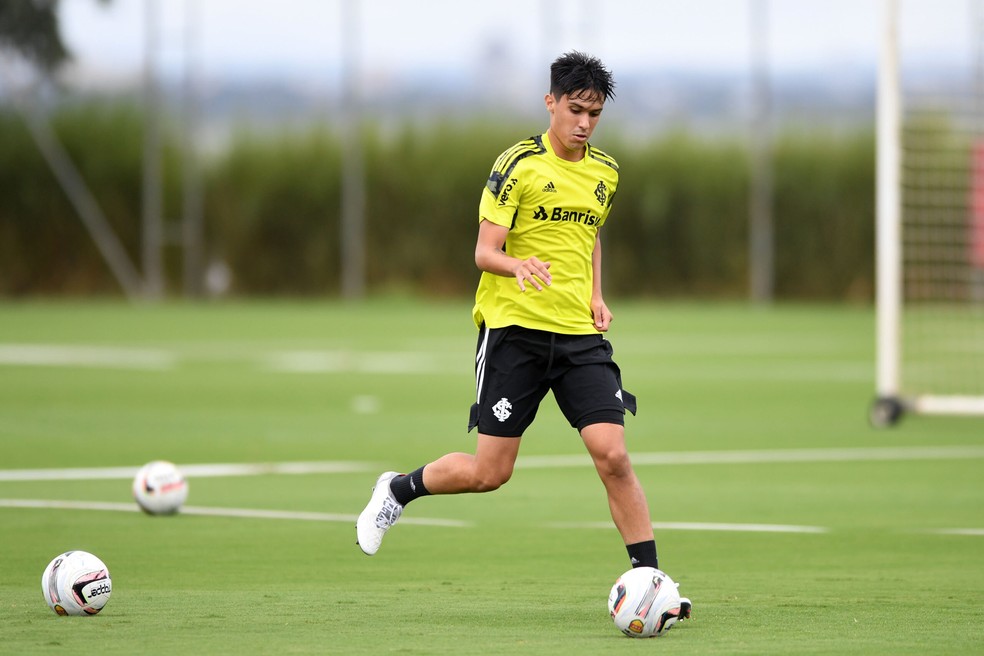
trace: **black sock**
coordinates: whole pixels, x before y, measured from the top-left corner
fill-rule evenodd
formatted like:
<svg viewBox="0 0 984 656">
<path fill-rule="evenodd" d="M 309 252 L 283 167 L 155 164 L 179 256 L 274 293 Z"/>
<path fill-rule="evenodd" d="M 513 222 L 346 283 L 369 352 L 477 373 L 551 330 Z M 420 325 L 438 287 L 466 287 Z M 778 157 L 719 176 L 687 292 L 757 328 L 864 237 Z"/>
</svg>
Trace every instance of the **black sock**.
<svg viewBox="0 0 984 656">
<path fill-rule="evenodd" d="M 419 497 L 429 495 L 430 493 L 423 484 L 423 466 L 409 474 L 398 476 L 393 478 L 390 483 L 390 489 L 397 502 L 403 506 L 405 506 L 410 502 Z"/>
<path fill-rule="evenodd" d="M 658 569 L 658 563 L 656 545 L 655 540 L 651 540 L 627 545 L 626 548 L 633 568 L 638 567 L 652 567 Z"/>
</svg>

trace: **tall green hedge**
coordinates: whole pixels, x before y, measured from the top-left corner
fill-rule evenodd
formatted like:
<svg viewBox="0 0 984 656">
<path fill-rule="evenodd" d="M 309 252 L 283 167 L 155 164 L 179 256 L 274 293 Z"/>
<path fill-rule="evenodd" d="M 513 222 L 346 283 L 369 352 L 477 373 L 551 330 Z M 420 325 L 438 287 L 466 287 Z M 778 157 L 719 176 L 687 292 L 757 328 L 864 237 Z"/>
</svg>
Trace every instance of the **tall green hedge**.
<svg viewBox="0 0 984 656">
<path fill-rule="evenodd" d="M 745 137 L 704 136 L 680 130 L 637 141 L 607 125 L 598 144 L 620 161 L 621 183 L 611 220 L 604 230 L 606 290 L 609 295 L 743 297 L 747 294 L 749 157 Z M 339 293 L 342 144 L 328 125 L 272 134 L 244 128 L 235 131 L 228 148 L 208 159 L 204 172 L 207 257 L 232 268 L 234 294 L 331 296 Z M 370 292 L 401 292 L 470 295 L 478 276 L 473 260 L 479 197 L 494 158 L 509 145 L 544 128 L 540 125 L 515 126 L 435 120 L 428 125 L 364 126 L 362 137 L 366 183 L 367 236 L 366 273 Z M 787 130 L 776 141 L 774 151 L 775 280 L 778 298 L 869 299 L 873 285 L 874 141 L 870 129 L 824 134 Z M 16 113 L 0 113 L 0 295 L 120 293 L 109 271 Z M 55 129 L 135 263 L 139 265 L 142 174 L 142 116 L 133 106 L 100 104 L 62 108 L 54 117 Z M 176 134 L 165 131 L 165 216 L 176 219 L 181 209 L 181 182 Z M 180 251 L 169 245 L 166 255 L 170 290 L 180 290 Z"/>
</svg>

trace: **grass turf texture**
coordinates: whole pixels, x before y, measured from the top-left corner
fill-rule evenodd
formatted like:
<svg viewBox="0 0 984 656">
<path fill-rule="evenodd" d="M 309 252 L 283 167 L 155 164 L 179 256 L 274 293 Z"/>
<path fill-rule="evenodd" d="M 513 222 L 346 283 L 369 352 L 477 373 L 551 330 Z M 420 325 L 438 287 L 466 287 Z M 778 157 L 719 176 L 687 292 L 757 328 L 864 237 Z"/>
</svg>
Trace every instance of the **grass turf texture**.
<svg viewBox="0 0 984 656">
<path fill-rule="evenodd" d="M 509 484 L 491 495 L 422 499 L 404 517 L 462 520 L 469 528 L 399 524 L 373 559 L 360 554 L 352 523 L 182 515 L 157 519 L 140 513 L 0 507 L 0 652 L 22 654 L 97 650 L 101 653 L 573 654 L 636 653 L 657 649 L 675 654 L 975 654 L 984 640 L 984 537 L 934 533 L 941 528 L 982 528 L 981 458 L 942 458 L 934 460 L 638 465 L 655 522 L 767 523 L 823 527 L 827 532 L 798 534 L 657 529 L 661 563 L 695 602 L 695 617 L 655 642 L 623 639 L 606 616 L 607 589 L 628 564 L 623 547 L 610 521 L 601 486 L 590 466 L 520 467 Z M 0 420 L 0 469 L 135 467 L 163 457 L 181 464 L 331 460 L 367 463 L 368 469 L 349 473 L 192 478 L 188 505 L 357 515 L 379 470 L 412 468 L 447 451 L 473 448 L 464 428 L 472 395 L 473 332 L 467 304 L 403 300 L 358 304 L 265 303 L 131 307 L 112 303 L 21 303 L 0 305 Z M 873 390 L 873 314 L 865 308 L 614 303 L 613 342 L 626 387 L 640 397 L 640 415 L 627 420 L 630 448 L 637 454 L 744 450 L 980 446 L 982 419 L 907 417 L 895 429 L 875 431 L 865 421 Z M 45 607 L 39 577 L 51 557 L 72 548 L 93 551 L 110 567 L 115 589 L 104 611 L 93 618 L 60 618 Z M 12 364 L 25 345 L 124 348 L 156 354 L 160 368 Z M 0 482 L 0 498 L 130 502 L 128 479 Z M 548 398 L 521 451 L 521 457 L 583 455 L 579 440 Z"/>
</svg>

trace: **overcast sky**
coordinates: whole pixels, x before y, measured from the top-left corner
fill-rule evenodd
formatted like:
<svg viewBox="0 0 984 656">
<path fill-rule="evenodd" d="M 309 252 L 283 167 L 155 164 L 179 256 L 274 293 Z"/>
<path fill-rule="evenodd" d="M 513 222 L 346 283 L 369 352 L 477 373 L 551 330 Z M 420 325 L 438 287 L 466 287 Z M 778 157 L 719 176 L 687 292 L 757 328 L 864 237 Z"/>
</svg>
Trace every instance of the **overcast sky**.
<svg viewBox="0 0 984 656">
<path fill-rule="evenodd" d="M 107 6 L 95 0 L 61 0 L 62 33 L 86 75 L 133 75 L 142 67 L 147 8 L 156 6 L 162 30 L 161 55 L 165 64 L 180 59 L 187 18 L 194 18 L 203 75 L 303 77 L 334 69 L 341 60 L 343 24 L 355 25 L 361 69 L 368 73 L 390 75 L 419 70 L 480 71 L 496 54 L 506 67 L 541 69 L 558 53 L 573 47 L 599 55 L 616 73 L 662 69 L 710 72 L 747 70 L 750 61 L 752 6 L 767 6 L 770 62 L 776 72 L 876 66 L 884 0 L 498 0 L 491 2 L 471 0 L 135 0 L 114 0 Z M 975 20 L 980 34 L 984 32 L 984 0 L 900 0 L 902 38 L 925 58 L 944 58 L 969 49 Z M 343 8 L 347 2 L 356 8 L 356 22 L 344 23 Z"/>
</svg>

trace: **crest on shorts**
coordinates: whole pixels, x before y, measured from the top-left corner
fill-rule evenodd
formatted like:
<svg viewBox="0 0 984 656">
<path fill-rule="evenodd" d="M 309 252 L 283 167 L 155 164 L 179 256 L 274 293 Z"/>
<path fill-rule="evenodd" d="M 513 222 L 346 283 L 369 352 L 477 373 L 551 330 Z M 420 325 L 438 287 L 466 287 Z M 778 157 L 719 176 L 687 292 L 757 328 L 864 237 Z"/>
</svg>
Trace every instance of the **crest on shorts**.
<svg viewBox="0 0 984 656">
<path fill-rule="evenodd" d="M 511 416 L 512 404 L 503 396 L 492 408 L 493 413 L 500 422 L 503 422 Z"/>
</svg>

